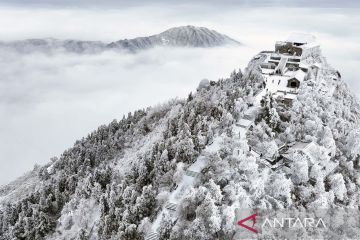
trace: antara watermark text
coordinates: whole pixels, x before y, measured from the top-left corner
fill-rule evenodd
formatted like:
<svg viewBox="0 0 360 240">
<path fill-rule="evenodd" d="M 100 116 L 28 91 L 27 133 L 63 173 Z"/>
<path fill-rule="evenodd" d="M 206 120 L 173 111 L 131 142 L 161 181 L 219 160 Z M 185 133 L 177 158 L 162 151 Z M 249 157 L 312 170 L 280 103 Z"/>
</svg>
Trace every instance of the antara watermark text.
<svg viewBox="0 0 360 240">
<path fill-rule="evenodd" d="M 305 219 L 297 218 L 292 218 L 288 217 L 290 218 L 274 218 L 272 219 L 266 218 L 261 226 L 261 228 L 269 227 L 272 228 L 305 228 L 305 229 L 310 227 L 313 228 L 317 228 L 321 227 L 326 229 L 327 228 L 322 218 L 314 219 L 316 218 L 303 218 Z"/>
<path fill-rule="evenodd" d="M 288 229 L 301 228 L 305 229 L 312 228 L 320 228 L 327 229 L 327 226 L 322 218 L 316 218 L 308 217 L 304 218 L 284 217 L 281 218 L 277 217 L 272 218 L 266 217 L 261 219 L 262 224 L 259 224 L 257 219 L 258 215 L 257 214 L 253 214 L 238 221 L 237 220 L 237 225 L 253 233 L 257 234 L 260 229 L 258 229 L 259 226 L 262 230 L 272 228 L 277 228 L 277 229 L 281 228 Z"/>
<path fill-rule="evenodd" d="M 331 208 L 327 209 L 319 209 L 310 211 L 302 210 L 278 210 L 278 211 L 262 209 L 236 209 L 236 216 L 235 221 L 236 227 L 236 231 L 234 239 L 251 239 L 255 237 L 265 238 L 271 236 L 277 239 L 320 239 L 328 239 L 329 236 L 335 239 L 360 239 L 360 211 L 352 209 L 336 209 Z"/>
</svg>

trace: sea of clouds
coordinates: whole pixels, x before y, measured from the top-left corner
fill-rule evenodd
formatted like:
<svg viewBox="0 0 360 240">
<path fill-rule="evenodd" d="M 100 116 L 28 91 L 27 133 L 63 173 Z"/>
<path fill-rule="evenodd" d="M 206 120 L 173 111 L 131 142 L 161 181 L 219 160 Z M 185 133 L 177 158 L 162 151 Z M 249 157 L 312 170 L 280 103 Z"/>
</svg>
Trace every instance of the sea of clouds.
<svg viewBox="0 0 360 240">
<path fill-rule="evenodd" d="M 225 48 L 208 49 L 179 49 L 157 48 L 134 54 L 119 53 L 110 51 L 95 55 L 83 55 L 59 53 L 50 56 L 45 54 L 37 53 L 24 55 L 0 51 L 0 71 L 1 75 L 0 84 L 0 150 L 1 172 L 0 182 L 20 174 L 26 170 L 31 169 L 35 162 L 41 164 L 47 162 L 50 157 L 58 155 L 76 140 L 82 137 L 102 124 L 108 123 L 113 119 L 121 119 L 123 115 L 135 110 L 155 105 L 176 97 L 186 97 L 189 92 L 195 90 L 200 80 L 204 78 L 215 80 L 228 76 L 230 72 L 246 62 L 239 60 L 238 55 L 243 53 L 242 48 Z"/>
</svg>

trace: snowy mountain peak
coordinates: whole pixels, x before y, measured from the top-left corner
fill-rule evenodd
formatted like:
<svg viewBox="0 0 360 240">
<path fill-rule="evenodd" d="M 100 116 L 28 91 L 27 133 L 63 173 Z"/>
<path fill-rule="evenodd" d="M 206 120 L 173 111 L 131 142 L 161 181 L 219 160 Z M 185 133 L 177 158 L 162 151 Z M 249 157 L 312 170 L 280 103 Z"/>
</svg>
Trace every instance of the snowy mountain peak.
<svg viewBox="0 0 360 240">
<path fill-rule="evenodd" d="M 165 31 L 158 35 L 164 37 L 168 37 L 173 40 L 180 45 L 200 47 L 208 47 L 226 44 L 240 44 L 239 42 L 225 35 L 209 29 L 204 27 L 197 27 L 189 25 L 188 26 L 184 26 L 172 28 Z"/>
<path fill-rule="evenodd" d="M 135 52 L 159 46 L 180 47 L 214 47 L 229 44 L 239 45 L 240 43 L 223 34 L 217 32 L 203 27 L 185 26 L 169 29 L 159 34 L 146 37 L 140 37 L 132 39 L 126 39 L 108 43 L 96 41 L 65 40 L 53 39 L 55 38 L 35 39 L 31 39 L 9 42 L 0 42 L 0 47 L 4 49 L 16 50 L 22 53 L 26 53 L 38 51 L 47 53 L 56 51 L 78 53 L 97 53 L 109 50 L 126 51 Z"/>
<path fill-rule="evenodd" d="M 141 37 L 133 39 L 126 39 L 111 43 L 108 45 L 110 48 L 114 48 L 127 49 L 131 51 L 136 51 L 144 49 L 147 49 L 158 46 L 186 47 L 214 47 L 229 44 L 237 44 L 235 45 L 241 44 L 236 41 L 225 35 L 219 33 L 213 30 L 208 29 L 203 27 L 187 26 L 183 26 L 179 27 L 175 27 L 167 30 L 159 34 L 154 35 L 147 37 Z"/>
</svg>

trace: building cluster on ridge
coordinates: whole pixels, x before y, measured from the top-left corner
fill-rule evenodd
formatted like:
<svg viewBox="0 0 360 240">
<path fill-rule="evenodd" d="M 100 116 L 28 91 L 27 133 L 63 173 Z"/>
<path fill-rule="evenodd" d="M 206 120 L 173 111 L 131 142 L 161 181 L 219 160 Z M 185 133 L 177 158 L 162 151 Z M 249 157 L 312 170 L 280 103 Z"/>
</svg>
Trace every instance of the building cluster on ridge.
<svg viewBox="0 0 360 240">
<path fill-rule="evenodd" d="M 320 46 L 313 35 L 298 33 L 293 33 L 284 41 L 280 41 L 276 42 L 274 51 L 265 51 L 256 57 L 259 58 L 263 57 L 264 61 L 260 65 L 265 82 L 265 88 L 267 92 L 271 93 L 276 100 L 281 104 L 287 105 L 291 105 L 292 101 L 296 98 L 300 86 L 304 81 L 308 80 L 309 75 L 312 71 L 317 76 L 317 72 L 320 67 L 319 64 L 307 65 L 304 60 L 305 59 L 311 56 L 320 55 Z"/>
<path fill-rule="evenodd" d="M 263 51 L 253 58 L 261 61 L 260 66 L 261 72 L 264 79 L 264 89 L 255 96 L 256 100 L 263 99 L 269 93 L 277 103 L 282 106 L 290 106 L 297 97 L 301 85 L 312 78 L 317 81 L 319 70 L 324 67 L 319 61 L 306 61 L 310 58 L 316 59 L 321 53 L 320 46 L 316 41 L 315 36 L 309 34 L 297 33 L 293 33 L 284 41 L 280 41 L 276 42 L 274 51 Z M 289 167 L 296 159 L 296 153 L 305 157 L 308 161 L 310 165 L 314 164 L 314 153 L 320 149 L 325 152 L 322 153 L 331 157 L 331 154 L 325 149 L 320 147 L 316 142 L 310 141 L 302 141 L 285 144 L 279 148 L 279 156 L 271 158 L 265 158 L 259 154 L 255 146 L 250 150 L 261 157 L 259 158 L 267 161 L 260 161 L 274 170 L 278 168 L 282 169 L 285 173 L 291 175 L 291 171 Z M 332 161 L 327 161 L 323 163 L 319 163 L 321 167 L 320 172 L 325 176 L 329 175 L 337 168 L 338 164 Z M 238 126 L 250 129 L 254 126 L 254 122 L 248 118 L 246 116 L 237 123 Z M 341 78 L 340 73 L 336 71 L 336 76 L 332 79 L 337 80 Z M 309 81 L 305 84 L 309 85 Z M 307 63 L 314 62 L 311 64 Z"/>
</svg>

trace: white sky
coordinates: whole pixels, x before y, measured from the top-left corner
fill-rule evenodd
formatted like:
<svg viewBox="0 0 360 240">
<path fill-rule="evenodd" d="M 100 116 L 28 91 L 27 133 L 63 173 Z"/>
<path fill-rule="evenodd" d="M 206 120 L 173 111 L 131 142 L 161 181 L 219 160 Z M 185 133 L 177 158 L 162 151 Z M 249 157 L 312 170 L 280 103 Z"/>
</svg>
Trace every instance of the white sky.
<svg viewBox="0 0 360 240">
<path fill-rule="evenodd" d="M 215 79 L 228 76 L 234 68 L 244 68 L 249 59 L 261 50 L 272 49 L 275 41 L 283 39 L 292 31 L 312 33 L 317 36 L 324 53 L 330 63 L 341 71 L 344 78 L 359 96 L 359 84 L 356 70 L 360 60 L 360 17 L 358 8 L 351 9 L 321 8 L 311 9 L 297 8 L 209 7 L 201 4 L 168 6 L 158 4 L 152 6 L 105 9 L 24 7 L 0 7 L 0 40 L 52 37 L 63 39 L 77 39 L 110 41 L 154 34 L 175 26 L 186 25 L 204 26 L 226 34 L 245 44 L 245 47 L 205 49 L 155 49 L 132 55 L 109 53 L 90 56 L 81 56 L 60 54 L 50 57 L 39 54 L 20 56 L 13 53 L 0 52 L 0 184 L 8 182 L 30 169 L 36 163 L 42 164 L 71 146 L 75 140 L 85 136 L 97 127 L 136 109 L 163 102 L 174 97 L 185 97 L 189 92 L 194 90 L 202 78 Z"/>
</svg>

